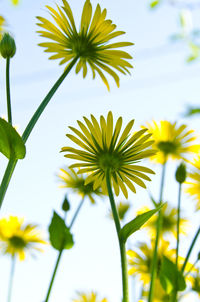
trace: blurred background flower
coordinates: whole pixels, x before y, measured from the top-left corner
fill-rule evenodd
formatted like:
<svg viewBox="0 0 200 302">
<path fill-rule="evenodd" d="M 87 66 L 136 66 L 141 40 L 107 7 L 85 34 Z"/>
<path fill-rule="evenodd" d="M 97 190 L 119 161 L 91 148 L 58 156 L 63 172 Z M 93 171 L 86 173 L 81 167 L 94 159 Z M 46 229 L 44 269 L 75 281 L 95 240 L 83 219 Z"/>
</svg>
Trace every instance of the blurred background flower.
<svg viewBox="0 0 200 302">
<path fill-rule="evenodd" d="M 95 293 L 93 292 L 89 293 L 79 293 L 77 294 L 77 298 L 72 301 L 75 302 L 107 302 L 109 301 L 105 298 L 101 299 L 97 297 L 99 296 Z"/>
</svg>

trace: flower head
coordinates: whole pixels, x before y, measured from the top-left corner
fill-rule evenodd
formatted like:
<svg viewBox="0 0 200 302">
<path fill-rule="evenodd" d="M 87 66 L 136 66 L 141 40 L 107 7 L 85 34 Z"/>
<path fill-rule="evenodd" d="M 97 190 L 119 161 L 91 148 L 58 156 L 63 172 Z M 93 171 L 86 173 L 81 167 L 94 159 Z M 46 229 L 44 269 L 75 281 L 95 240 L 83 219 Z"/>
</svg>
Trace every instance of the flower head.
<svg viewBox="0 0 200 302">
<path fill-rule="evenodd" d="M 130 121 L 125 128 L 120 137 L 120 133 L 122 126 L 122 117 L 119 117 L 114 128 L 112 111 L 107 114 L 107 121 L 102 115 L 100 118 L 100 124 L 92 114 L 91 116 L 91 121 L 85 117 L 84 118 L 85 124 L 80 121 L 78 123 L 80 130 L 73 127 L 69 127 L 76 135 L 68 134 L 66 135 L 76 144 L 82 148 L 82 150 L 70 147 L 63 147 L 62 151 L 66 152 L 65 157 L 79 161 L 70 167 L 79 167 L 80 169 L 77 173 L 89 173 L 89 175 L 86 179 L 85 184 L 89 184 L 92 180 L 94 183 L 94 190 L 101 185 L 104 193 L 107 193 L 106 184 L 106 172 L 109 170 L 113 187 L 116 195 L 119 195 L 119 191 L 121 190 L 126 198 L 128 197 L 127 187 L 134 192 L 136 192 L 133 182 L 142 187 L 146 188 L 146 187 L 142 179 L 150 181 L 150 178 L 145 174 L 147 173 L 154 174 L 154 172 L 150 169 L 137 164 L 139 161 L 154 154 L 154 150 L 149 150 L 148 148 L 153 142 L 149 140 L 150 134 L 144 134 L 148 129 L 143 129 L 130 135 L 129 134 L 133 126 L 134 120 Z"/>
<path fill-rule="evenodd" d="M 77 298 L 72 301 L 74 302 L 108 302 L 108 300 L 106 298 L 102 299 L 100 299 L 98 298 L 96 293 L 92 292 L 88 294 L 82 293 L 78 293 L 78 297 Z"/>
<path fill-rule="evenodd" d="M 194 167 L 191 170 L 187 175 L 188 177 L 186 183 L 186 187 L 185 191 L 197 201 L 196 208 L 198 210 L 200 210 L 200 156 L 196 158 L 193 163 L 192 163 Z"/>
<path fill-rule="evenodd" d="M 40 251 L 40 248 L 38 248 L 38 244 L 42 244 L 46 243 L 42 238 L 40 233 L 37 229 L 36 225 L 32 225 L 30 224 L 24 225 L 24 219 L 13 216 L 9 216 L 8 218 L 4 218 L 0 219 L 0 251 L 4 254 L 9 254 L 12 256 L 19 256 L 20 261 L 25 259 L 26 251 L 31 250 L 29 251 L 35 250 Z"/>
<path fill-rule="evenodd" d="M 78 62 L 76 66 L 76 73 L 79 73 L 82 68 L 84 78 L 86 77 L 89 66 L 90 68 L 94 79 L 97 72 L 109 90 L 109 85 L 104 73 L 105 72 L 114 78 L 115 82 L 119 87 L 119 77 L 115 71 L 118 71 L 124 74 L 129 73 L 129 68 L 133 67 L 127 60 L 132 58 L 127 52 L 119 50 L 119 48 L 132 45 L 134 43 L 126 42 L 109 43 L 112 39 L 126 33 L 122 31 L 115 31 L 116 27 L 110 19 L 106 19 L 107 10 L 105 9 L 101 10 L 100 4 L 98 4 L 92 18 L 92 6 L 89 0 L 86 0 L 83 8 L 80 26 L 80 30 L 77 30 L 71 8 L 66 0 L 62 0 L 63 6 L 61 7 L 57 6 L 57 11 L 48 5 L 47 7 L 54 20 L 55 24 L 42 17 L 37 17 L 41 23 L 37 23 L 43 29 L 37 32 L 42 36 L 53 41 L 41 43 L 39 45 L 46 48 L 45 52 L 55 53 L 49 59 L 61 59 L 60 64 L 69 64 L 73 59 L 77 58 Z"/>
<path fill-rule="evenodd" d="M 177 216 L 178 212 L 177 209 L 172 207 L 168 204 L 167 205 L 167 206 L 162 207 L 161 211 L 162 213 L 162 217 L 161 234 L 164 234 L 169 233 L 175 236 L 176 238 L 177 234 Z M 157 216 L 153 215 L 145 224 L 144 226 L 148 231 L 151 237 L 155 237 L 156 231 Z M 180 218 L 180 233 L 184 234 L 184 236 L 187 232 L 188 227 L 189 223 L 187 219 L 183 218 Z M 145 206 L 140 209 L 137 213 L 138 215 L 150 210 L 149 208 Z"/>
<path fill-rule="evenodd" d="M 102 196 L 103 194 L 102 190 L 100 186 L 94 189 L 93 186 L 94 183 L 92 182 L 85 184 L 86 175 L 84 174 L 77 174 L 76 170 L 72 168 L 68 168 L 64 169 L 60 169 L 59 177 L 62 181 L 62 185 L 59 187 L 68 188 L 84 197 L 88 197 L 92 203 L 95 203 L 95 197 L 98 196 Z"/>
<path fill-rule="evenodd" d="M 145 243 L 139 243 L 137 249 L 137 251 L 133 250 L 128 250 L 127 253 L 129 257 L 128 261 L 130 266 L 129 272 L 129 276 L 137 272 L 141 281 L 145 284 L 149 284 L 151 276 L 151 267 L 153 254 L 154 246 L 154 241 L 152 240 L 150 246 Z M 164 255 L 171 259 L 174 259 L 175 255 L 175 250 L 170 249 L 169 246 L 169 242 L 162 239 L 162 240 L 159 241 L 158 254 L 157 268 L 156 273 L 157 271 L 157 277 L 159 274 L 160 268 L 163 255 Z"/>
<path fill-rule="evenodd" d="M 166 120 L 163 120 L 158 123 L 154 121 L 151 123 L 147 123 L 147 127 L 152 134 L 152 138 L 154 139 L 154 143 L 151 148 L 155 148 L 158 151 L 155 156 L 151 158 L 155 162 L 163 164 L 167 160 L 170 158 L 175 159 L 186 159 L 188 153 L 193 154 L 197 153 L 200 149 L 200 145 L 197 145 L 192 143 L 197 137 L 191 133 L 195 132 L 192 130 L 188 130 L 186 125 L 182 124 L 183 125 L 178 126 L 176 122 L 172 123 Z"/>
</svg>

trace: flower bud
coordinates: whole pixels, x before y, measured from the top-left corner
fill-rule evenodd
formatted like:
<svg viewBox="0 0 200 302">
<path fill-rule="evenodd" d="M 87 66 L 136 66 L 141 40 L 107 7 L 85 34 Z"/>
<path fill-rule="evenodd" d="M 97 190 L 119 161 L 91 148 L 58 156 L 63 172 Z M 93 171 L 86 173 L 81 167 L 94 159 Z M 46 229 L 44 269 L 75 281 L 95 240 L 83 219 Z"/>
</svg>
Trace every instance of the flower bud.
<svg viewBox="0 0 200 302">
<path fill-rule="evenodd" d="M 5 33 L 2 38 L 0 44 L 0 54 L 1 54 L 3 58 L 11 58 L 15 55 L 16 51 L 16 47 L 14 39 L 9 35 L 11 34 Z"/>
<path fill-rule="evenodd" d="M 70 207 L 70 204 L 66 196 L 65 196 L 62 206 L 62 210 L 65 212 L 69 211 Z"/>
<path fill-rule="evenodd" d="M 181 163 L 178 167 L 176 171 L 175 177 L 176 177 L 177 182 L 179 182 L 181 184 L 185 181 L 186 177 L 186 167 L 184 163 Z"/>
</svg>

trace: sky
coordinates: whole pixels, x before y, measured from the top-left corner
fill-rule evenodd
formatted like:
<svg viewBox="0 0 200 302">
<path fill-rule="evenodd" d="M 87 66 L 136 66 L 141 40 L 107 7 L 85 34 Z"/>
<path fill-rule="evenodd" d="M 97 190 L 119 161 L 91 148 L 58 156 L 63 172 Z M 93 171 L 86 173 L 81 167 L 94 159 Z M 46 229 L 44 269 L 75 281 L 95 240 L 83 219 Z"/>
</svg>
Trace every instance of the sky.
<svg viewBox="0 0 200 302">
<path fill-rule="evenodd" d="M 81 74 L 77 75 L 72 71 L 56 93 L 34 129 L 27 143 L 27 157 L 18 163 L 5 198 L 0 216 L 4 217 L 10 214 L 24 217 L 27 223 L 37 223 L 43 229 L 44 235 L 48 239 L 47 228 L 54 209 L 61 214 L 60 206 L 66 191 L 58 188 L 57 174 L 60 168 L 71 163 L 60 153 L 60 149 L 69 143 L 65 135 L 69 125 L 76 126 L 76 121 L 92 114 L 98 118 L 101 114 L 106 115 L 111 109 L 116 120 L 119 115 L 123 117 L 124 125 L 131 119 L 135 119 L 134 131 L 147 121 L 165 119 L 172 121 L 186 122 L 199 133 L 198 119 L 186 120 L 182 117 L 187 105 L 199 106 L 199 62 L 189 64 L 185 62 L 190 50 L 181 42 L 171 42 L 170 36 L 179 31 L 178 10 L 165 4 L 155 11 L 149 10 L 147 1 L 126 0 L 117 2 L 113 0 L 107 1 L 92 1 L 93 9 L 99 2 L 102 8 L 107 8 L 108 16 L 116 24 L 118 29 L 126 32 L 122 40 L 135 43 L 126 50 L 133 56 L 132 63 L 134 67 L 130 76 L 120 76 L 120 88 L 116 87 L 112 79 L 108 79 L 112 90 L 109 93 L 99 77 L 93 80 L 90 74 L 84 80 Z M 73 228 L 75 243 L 74 248 L 64 253 L 49 301 L 69 302 L 74 298 L 77 291 L 96 291 L 102 296 L 113 302 L 119 302 L 121 295 L 120 265 L 117 239 L 113 222 L 108 219 L 109 203 L 107 198 L 98 201 L 93 207 L 87 200 Z M 63 71 L 63 67 L 58 65 L 58 61 L 49 61 L 48 56 L 37 44 L 44 41 L 37 33 L 36 16 L 48 16 L 45 5 L 55 6 L 55 2 L 50 0 L 32 1 L 21 0 L 19 5 L 15 7 L 7 0 L 0 0 L 0 11 L 7 21 L 7 28 L 15 38 L 17 49 L 16 55 L 11 62 L 11 73 L 13 117 L 14 122 L 21 134 L 35 110 L 48 91 Z M 50 278 L 56 258 L 57 252 L 47 246 L 43 254 L 38 254 L 36 259 L 28 256 L 27 261 L 17 263 L 13 291 L 13 301 L 18 302 L 40 302 L 44 300 Z M 0 301 L 6 301 L 10 264 L 10 257 L 0 257 Z M 128 194 L 132 207 L 128 220 L 132 217 L 138 208 L 145 204 L 151 205 L 146 191 L 137 187 L 137 194 Z M 0 89 L 0 116 L 6 116 L 5 95 L 5 62 L 1 58 Z M 194 234 L 198 221 L 198 213 L 193 215 L 194 205 L 188 198 L 184 197 L 185 214 L 193 216 L 194 226 L 191 230 L 190 237 Z M 169 181 L 164 196 L 175 205 L 177 197 L 177 186 Z M 157 199 L 160 169 L 147 162 L 157 173 L 148 187 Z M 73 1 L 69 0 L 78 25 L 84 0 Z M 80 197 L 68 192 L 72 207 L 71 215 L 80 201 Z M 128 244 L 131 246 L 146 235 L 140 230 Z M 176 165 L 170 162 L 167 172 L 168 181 L 173 177 Z M 4 157 L 0 155 L 1 176 L 7 163 Z M 198 25 L 199 10 L 194 15 L 194 24 Z M 183 253 L 186 247 L 182 241 L 181 249 Z M 194 302 L 198 300 L 194 295 Z"/>
</svg>

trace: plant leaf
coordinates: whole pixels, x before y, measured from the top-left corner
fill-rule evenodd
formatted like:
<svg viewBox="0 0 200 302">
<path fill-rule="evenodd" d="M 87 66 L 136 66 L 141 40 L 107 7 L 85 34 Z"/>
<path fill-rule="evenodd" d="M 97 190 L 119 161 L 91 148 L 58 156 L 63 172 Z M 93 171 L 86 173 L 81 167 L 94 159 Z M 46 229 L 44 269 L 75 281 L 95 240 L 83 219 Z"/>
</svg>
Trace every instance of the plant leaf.
<svg viewBox="0 0 200 302">
<path fill-rule="evenodd" d="M 50 242 L 53 247 L 57 250 L 60 251 L 63 249 L 69 249 L 73 247 L 74 243 L 72 234 L 71 234 L 69 229 L 66 225 L 63 219 L 54 211 L 54 213 L 50 224 L 49 227 Z"/>
<path fill-rule="evenodd" d="M 121 230 L 120 233 L 120 238 L 125 242 L 129 236 L 141 228 L 143 224 L 145 224 L 152 216 L 153 215 L 162 208 L 164 204 L 161 204 L 160 206 L 155 209 L 151 210 L 139 215 L 131 221 L 125 225 L 124 226 Z"/>
<path fill-rule="evenodd" d="M 169 259 L 165 256 L 163 256 L 160 271 L 160 276 L 159 274 L 161 285 L 168 295 L 169 294 L 174 290 L 181 291 L 185 290 L 186 286 L 186 283 L 183 274 L 179 271 L 178 270 L 175 263 L 174 263 Z"/>
<path fill-rule="evenodd" d="M 155 8 L 159 3 L 160 5 L 160 0 L 154 0 L 150 2 L 150 8 Z"/>
<path fill-rule="evenodd" d="M 12 125 L 11 125 L 5 120 L 1 118 L 0 119 L 0 152 L 4 154 L 8 159 L 22 159 L 25 157 L 26 151 L 25 145 L 21 137 Z"/>
</svg>

